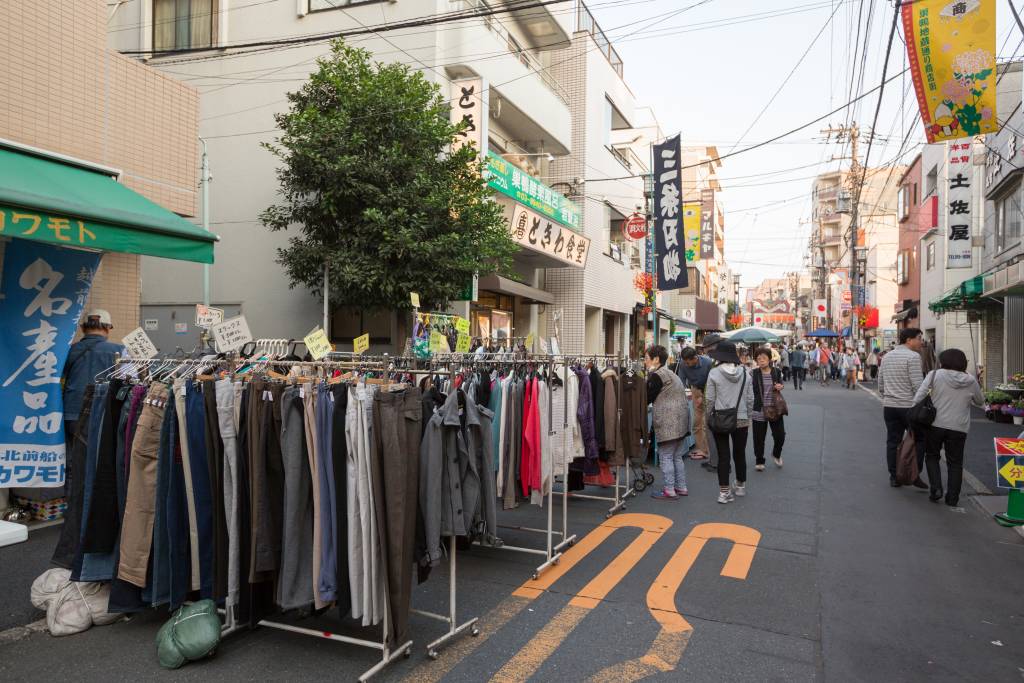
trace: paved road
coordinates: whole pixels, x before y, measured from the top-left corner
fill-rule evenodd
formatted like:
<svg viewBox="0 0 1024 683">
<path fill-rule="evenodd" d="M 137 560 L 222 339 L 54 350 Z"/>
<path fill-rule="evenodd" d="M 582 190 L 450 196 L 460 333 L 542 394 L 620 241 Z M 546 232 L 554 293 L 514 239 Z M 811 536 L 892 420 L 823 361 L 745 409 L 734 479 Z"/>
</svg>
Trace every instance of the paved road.
<svg viewBox="0 0 1024 683">
<path fill-rule="evenodd" d="M 1024 605 L 1018 589 L 1024 542 L 1014 531 L 998 527 L 966 499 L 961 511 L 929 503 L 926 494 L 911 488 L 891 489 L 883 462 L 883 434 L 877 401 L 870 394 L 809 386 L 805 392 L 788 392 L 791 411 L 784 469 L 750 474 L 749 495 L 728 506 L 717 505 L 715 476 L 691 466 L 689 498 L 673 503 L 642 498 L 607 523 L 596 500 L 572 502 L 572 529 L 581 539 L 557 567 L 531 582 L 534 557 L 514 553 L 477 550 L 459 557 L 460 614 L 481 616 L 482 634 L 450 646 L 435 663 L 426 659 L 421 646 L 444 631 L 439 624 L 414 616 L 415 655 L 391 668 L 380 680 L 439 681 L 614 680 L 787 681 L 911 681 L 1020 680 L 1024 669 Z M 155 613 L 60 640 L 39 633 L 0 648 L 0 680 L 62 677 L 69 680 L 252 679 L 300 680 L 327 675 L 349 681 L 374 662 L 370 651 L 266 629 L 228 637 L 214 658 L 173 673 L 158 669 L 152 638 L 164 617 Z M 413 595 L 417 607 L 444 610 L 447 583 L 433 579 Z M 504 522 L 539 525 L 543 513 L 526 509 L 503 517 Z M 536 543 L 535 539 L 509 534 L 508 542 Z"/>
</svg>

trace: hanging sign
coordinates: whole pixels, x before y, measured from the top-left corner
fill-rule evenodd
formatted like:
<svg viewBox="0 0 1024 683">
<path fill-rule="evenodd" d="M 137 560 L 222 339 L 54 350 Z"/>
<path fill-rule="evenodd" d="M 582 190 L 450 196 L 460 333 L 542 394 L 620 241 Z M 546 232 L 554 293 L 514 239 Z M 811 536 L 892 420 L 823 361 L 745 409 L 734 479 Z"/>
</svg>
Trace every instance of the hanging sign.
<svg viewBox="0 0 1024 683">
<path fill-rule="evenodd" d="M 413 308 L 420 308 L 420 299 L 418 293 L 414 292 L 410 292 L 410 297 L 411 303 Z"/>
<path fill-rule="evenodd" d="M 460 333 L 457 336 L 455 353 L 470 353 L 471 338 L 468 334 Z"/>
<path fill-rule="evenodd" d="M 996 100 L 996 64 L 995 53 L 996 9 L 994 0 L 915 0 L 903 4 L 901 9 L 906 47 L 922 120 L 929 143 L 956 139 L 998 131 Z"/>
<path fill-rule="evenodd" d="M 827 305 L 825 299 L 814 299 L 813 304 L 813 313 L 815 317 L 822 318 L 827 318 Z"/>
<path fill-rule="evenodd" d="M 532 351 L 535 338 L 534 332 L 530 332 L 527 336 L 526 341 L 525 339 L 525 344 L 527 351 Z"/>
<path fill-rule="evenodd" d="M 303 342 L 311 356 L 315 360 L 320 360 L 333 350 L 332 346 L 325 332 L 321 327 L 317 326 L 303 338 Z"/>
<path fill-rule="evenodd" d="M 654 222 L 657 289 L 663 291 L 677 290 L 689 286 L 684 247 L 680 168 L 681 157 L 680 136 L 676 135 L 653 147 L 654 165 Z"/>
<path fill-rule="evenodd" d="M 237 316 L 212 326 L 212 332 L 219 352 L 224 353 L 240 349 L 247 343 L 254 340 L 244 316 Z"/>
<path fill-rule="evenodd" d="M 434 330 L 430 331 L 429 348 L 430 352 L 449 353 L 450 349 L 447 338 L 445 335 L 438 331 Z"/>
<path fill-rule="evenodd" d="M 196 304 L 195 325 L 203 329 L 208 329 L 214 325 L 224 321 L 224 311 L 223 309 L 206 306 L 202 304 Z"/>
<path fill-rule="evenodd" d="M 482 78 L 469 78 L 451 81 L 450 86 L 451 120 L 453 124 L 464 124 L 464 128 L 457 135 L 452 144 L 452 152 L 454 153 L 471 143 L 480 154 L 486 150 L 488 117 L 487 112 L 487 90 Z"/>
<path fill-rule="evenodd" d="M 369 333 L 367 333 L 358 337 L 353 340 L 353 349 L 355 354 L 361 354 L 368 350 L 370 345 L 370 337 Z"/>
<path fill-rule="evenodd" d="M 700 248 L 700 204 L 695 202 L 688 202 L 683 204 L 684 251 L 687 263 L 693 263 L 699 258 Z"/>
<path fill-rule="evenodd" d="M 633 240 L 639 240 L 645 238 L 648 234 L 647 220 L 646 217 L 637 213 L 633 213 L 623 224 L 623 233 L 626 238 Z"/>
<path fill-rule="evenodd" d="M 3 259 L 1 314 L 6 332 L 0 339 L 0 487 L 56 487 L 65 482 L 65 443 L 61 375 L 82 309 L 87 299 L 100 256 L 94 252 L 66 249 L 30 240 L 14 239 L 7 242 Z"/>
<path fill-rule="evenodd" d="M 972 193 L 971 186 L 974 176 L 972 158 L 972 141 L 967 141 L 948 143 L 948 174 L 949 184 L 946 199 L 946 209 L 948 214 L 946 243 L 947 261 L 947 268 L 972 268 Z"/>
<path fill-rule="evenodd" d="M 715 238 L 714 219 L 714 189 L 703 189 L 701 193 L 700 238 L 700 247 L 699 258 L 703 260 L 709 260 L 714 259 Z"/>
<path fill-rule="evenodd" d="M 148 359 L 158 356 L 158 350 L 146 333 L 140 326 L 122 337 L 122 343 L 126 348 L 128 354 L 131 358 L 138 359 Z"/>
<path fill-rule="evenodd" d="M 510 233 L 513 240 L 524 248 L 553 257 L 568 265 L 580 268 L 585 267 L 591 244 L 590 239 L 571 230 L 556 224 L 543 216 L 519 204 L 514 204 L 510 227 Z"/>
<path fill-rule="evenodd" d="M 549 187 L 489 150 L 487 156 L 488 186 L 552 220 L 573 229 L 581 229 L 580 209 L 561 193 Z"/>
<path fill-rule="evenodd" d="M 1024 490 L 1024 439 L 1018 438 L 994 438 L 996 459 L 997 487 Z"/>
<path fill-rule="evenodd" d="M 461 317 L 456 317 L 455 321 L 454 326 L 457 332 L 468 335 L 470 327 L 469 320 Z"/>
</svg>

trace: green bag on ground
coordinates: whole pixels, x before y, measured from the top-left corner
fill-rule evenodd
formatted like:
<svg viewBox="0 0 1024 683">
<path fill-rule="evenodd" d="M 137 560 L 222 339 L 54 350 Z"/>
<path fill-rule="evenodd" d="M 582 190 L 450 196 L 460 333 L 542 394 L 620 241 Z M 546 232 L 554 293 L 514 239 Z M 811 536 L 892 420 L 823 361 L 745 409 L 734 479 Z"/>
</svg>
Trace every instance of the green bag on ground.
<svg viewBox="0 0 1024 683">
<path fill-rule="evenodd" d="M 219 643 L 221 634 L 221 623 L 214 601 L 205 599 L 182 607 L 160 629 L 156 638 L 159 663 L 166 668 L 175 669 L 190 661 L 198 660 L 210 654 Z"/>
</svg>

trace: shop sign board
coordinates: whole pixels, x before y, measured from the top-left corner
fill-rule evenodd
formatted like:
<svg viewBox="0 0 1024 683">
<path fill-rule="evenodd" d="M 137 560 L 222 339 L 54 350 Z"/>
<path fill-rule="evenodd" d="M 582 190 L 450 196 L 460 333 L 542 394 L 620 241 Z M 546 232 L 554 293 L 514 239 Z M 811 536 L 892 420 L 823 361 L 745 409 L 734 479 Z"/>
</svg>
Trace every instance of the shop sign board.
<svg viewBox="0 0 1024 683">
<path fill-rule="evenodd" d="M 656 286 L 659 291 L 671 291 L 688 287 L 688 275 L 683 228 L 683 211 L 681 187 L 681 154 L 680 137 L 678 133 L 653 147 L 654 166 L 653 170 L 654 192 L 653 196 L 656 273 Z"/>
<path fill-rule="evenodd" d="M 492 152 L 488 151 L 487 156 L 488 186 L 551 220 L 575 230 L 580 230 L 581 224 L 579 208 L 562 194 L 542 183 Z"/>
<path fill-rule="evenodd" d="M 140 326 L 122 337 L 122 343 L 126 348 L 128 355 L 134 359 L 149 359 L 158 356 L 158 350 L 146 333 Z"/>
<path fill-rule="evenodd" d="M 510 226 L 510 233 L 514 242 L 527 249 L 554 257 L 569 266 L 581 268 L 585 267 L 590 248 L 591 240 L 584 236 L 557 224 L 520 204 L 514 204 Z"/>
<path fill-rule="evenodd" d="M 820 318 L 827 318 L 827 309 L 826 300 L 822 298 L 823 299 L 814 299 L 813 304 L 813 316 Z"/>
<path fill-rule="evenodd" d="M 696 202 L 685 202 L 683 208 L 684 248 L 685 258 L 688 263 L 693 263 L 699 259 L 700 249 L 700 204 Z"/>
<path fill-rule="evenodd" d="M 946 199 L 948 216 L 946 242 L 947 268 L 972 268 L 972 184 L 974 173 L 972 150 L 972 142 L 968 140 L 960 142 L 955 141 L 948 144 L 948 178 L 949 184 Z"/>
<path fill-rule="evenodd" d="M 197 327 L 204 329 L 209 329 L 214 325 L 223 321 L 224 317 L 224 310 L 219 308 L 212 307 L 197 303 L 196 308 L 195 323 Z"/>
<path fill-rule="evenodd" d="M 236 316 L 213 326 L 212 331 L 219 352 L 224 353 L 240 349 L 247 343 L 254 340 L 244 316 Z"/>
<path fill-rule="evenodd" d="M 623 223 L 623 232 L 625 237 L 631 240 L 639 240 L 645 238 L 648 233 L 646 216 L 634 213 Z"/>
<path fill-rule="evenodd" d="M 471 143 L 481 155 L 486 149 L 488 114 L 487 89 L 483 79 L 478 77 L 455 80 L 450 83 L 450 117 L 453 124 L 465 124 L 466 128 L 458 134 L 452 144 L 452 153 Z"/>
<path fill-rule="evenodd" d="M 703 189 L 701 193 L 700 236 L 700 251 L 699 258 L 703 260 L 710 260 L 714 259 L 715 238 L 714 217 L 714 189 Z"/>
<path fill-rule="evenodd" d="M 61 373 L 100 259 L 100 253 L 62 248 L 35 241 L 16 239 L 7 242 L 3 261 L 2 286 L 4 297 L 0 302 L 5 331 L 0 340 L 0 487 L 56 487 L 64 484 L 66 461 Z"/>
<path fill-rule="evenodd" d="M 368 350 L 370 345 L 370 337 L 369 332 L 358 337 L 353 340 L 353 350 L 355 354 L 361 354 Z M 323 333 L 322 329 L 317 331 Z M 324 338 L 327 338 L 324 333 Z"/>
</svg>

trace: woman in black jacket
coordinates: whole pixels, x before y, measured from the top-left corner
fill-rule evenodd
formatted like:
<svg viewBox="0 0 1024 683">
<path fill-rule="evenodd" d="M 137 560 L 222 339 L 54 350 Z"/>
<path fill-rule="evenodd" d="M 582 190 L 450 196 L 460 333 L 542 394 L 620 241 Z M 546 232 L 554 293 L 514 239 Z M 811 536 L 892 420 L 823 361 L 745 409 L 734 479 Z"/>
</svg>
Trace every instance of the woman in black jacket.
<svg viewBox="0 0 1024 683">
<path fill-rule="evenodd" d="M 765 414 L 765 408 L 772 406 L 775 401 L 775 390 L 780 391 L 784 388 L 781 370 L 771 366 L 771 351 L 766 348 L 759 348 L 755 354 L 756 367 L 751 371 L 751 381 L 754 397 L 753 411 L 751 415 L 754 441 L 755 469 L 760 472 L 765 470 L 765 448 L 767 432 L 771 428 L 773 443 L 773 458 L 778 468 L 783 466 L 782 453 L 785 437 L 783 417 L 779 415 L 776 420 L 768 420 Z"/>
</svg>

